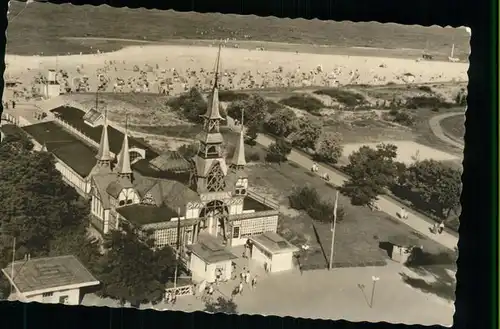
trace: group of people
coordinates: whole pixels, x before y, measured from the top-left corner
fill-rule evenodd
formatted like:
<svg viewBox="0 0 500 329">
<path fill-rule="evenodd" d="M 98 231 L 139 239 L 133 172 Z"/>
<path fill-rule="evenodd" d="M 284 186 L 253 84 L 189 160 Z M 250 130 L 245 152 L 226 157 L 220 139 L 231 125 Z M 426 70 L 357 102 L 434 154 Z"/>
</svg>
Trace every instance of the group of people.
<svg viewBox="0 0 500 329">
<path fill-rule="evenodd" d="M 175 292 L 167 292 L 165 297 L 165 301 L 169 304 L 175 305 L 175 304 L 177 300 L 177 296 Z"/>
<path fill-rule="evenodd" d="M 255 275 L 252 279 L 251 276 L 250 271 L 245 268 L 243 268 L 243 270 L 240 274 L 240 281 L 237 287 L 233 290 L 232 294 L 233 298 L 236 295 L 242 295 L 243 293 L 244 287 L 245 285 L 250 286 L 251 290 L 255 288 L 257 284 L 257 277 L 259 276 Z"/>
<path fill-rule="evenodd" d="M 432 232 L 435 234 L 442 234 L 444 230 L 445 226 L 444 224 L 444 220 L 442 220 L 439 224 L 435 222 L 432 228 Z"/>
</svg>

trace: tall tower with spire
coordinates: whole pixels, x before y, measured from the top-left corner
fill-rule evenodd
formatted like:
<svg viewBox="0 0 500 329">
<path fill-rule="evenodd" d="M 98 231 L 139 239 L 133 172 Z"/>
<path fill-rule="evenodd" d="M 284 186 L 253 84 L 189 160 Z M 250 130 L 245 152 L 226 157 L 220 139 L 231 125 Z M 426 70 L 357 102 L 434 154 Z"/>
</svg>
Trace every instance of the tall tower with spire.
<svg viewBox="0 0 500 329">
<path fill-rule="evenodd" d="M 95 173 L 111 173 L 111 163 L 113 159 L 110 151 L 109 142 L 108 132 L 107 117 L 107 109 L 104 109 L 104 119 L 99 148 L 97 155 L 96 154 L 97 163 L 95 167 Z"/>
<path fill-rule="evenodd" d="M 237 195 L 245 196 L 247 194 L 248 184 L 248 175 L 245 170 L 246 163 L 245 154 L 244 133 L 245 135 L 244 124 L 244 113 L 242 109 L 241 122 L 241 128 L 238 143 L 237 143 L 230 167 L 232 175 L 236 176 L 236 180 L 235 193 Z"/>
<path fill-rule="evenodd" d="M 128 132 L 128 115 L 126 118 L 126 127 L 123 141 L 121 150 L 118 156 L 118 160 L 115 168 L 114 169 L 118 176 L 118 180 L 119 180 L 123 187 L 127 187 L 132 186 L 132 173 L 130 157 L 129 151 Z"/>
<path fill-rule="evenodd" d="M 209 192 L 217 192 L 224 191 L 226 187 L 225 181 L 225 177 L 227 173 L 227 166 L 225 160 L 223 149 L 223 137 L 220 131 L 220 122 L 225 119 L 220 115 L 219 104 L 218 86 L 219 80 L 219 70 L 221 46 L 220 44 L 216 61 L 214 83 L 211 94 L 208 100 L 208 105 L 206 113 L 200 116 L 203 118 L 203 129 L 197 138 L 199 142 L 199 149 L 197 154 L 194 158 L 194 162 L 196 167 L 196 185 L 198 193 Z"/>
</svg>

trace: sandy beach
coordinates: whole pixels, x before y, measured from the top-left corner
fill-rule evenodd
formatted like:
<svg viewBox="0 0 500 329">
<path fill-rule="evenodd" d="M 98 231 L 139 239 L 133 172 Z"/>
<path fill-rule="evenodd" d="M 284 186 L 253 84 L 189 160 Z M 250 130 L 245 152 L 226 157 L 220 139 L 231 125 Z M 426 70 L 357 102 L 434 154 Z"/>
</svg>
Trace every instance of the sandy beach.
<svg viewBox="0 0 500 329">
<path fill-rule="evenodd" d="M 373 57 L 317 54 L 225 48 L 221 52 L 222 89 L 240 89 L 286 87 L 331 86 L 354 84 L 420 83 L 425 83 L 467 80 L 468 63 L 459 63 Z M 76 80 L 87 78 L 90 90 L 95 90 L 97 81 L 96 75 L 101 74 L 100 83 L 103 91 L 129 92 L 127 91 L 159 92 L 165 87 L 169 94 L 176 94 L 184 91 L 193 86 L 197 86 L 203 89 L 209 86 L 218 49 L 214 47 L 168 45 L 129 46 L 116 52 L 85 55 L 49 56 L 51 57 L 7 55 L 6 60 L 7 65 L 6 76 L 22 82 L 24 86 L 33 82 L 36 76 L 40 74 L 45 75 L 48 69 L 67 72 L 68 79 L 60 84 L 74 85 Z"/>
</svg>

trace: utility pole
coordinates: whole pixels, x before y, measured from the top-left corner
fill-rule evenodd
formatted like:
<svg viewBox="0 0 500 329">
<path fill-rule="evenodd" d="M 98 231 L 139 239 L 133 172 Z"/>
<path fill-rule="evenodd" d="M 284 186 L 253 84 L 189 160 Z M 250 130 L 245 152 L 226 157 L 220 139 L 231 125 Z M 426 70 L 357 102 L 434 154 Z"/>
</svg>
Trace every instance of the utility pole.
<svg viewBox="0 0 500 329">
<path fill-rule="evenodd" d="M 336 223 L 337 217 L 337 213 L 338 201 L 339 191 L 336 192 L 336 197 L 335 201 L 333 217 L 331 228 L 332 234 L 331 244 L 330 257 L 329 266 L 329 270 L 332 270 L 333 266 L 334 245 L 335 235 Z"/>
</svg>

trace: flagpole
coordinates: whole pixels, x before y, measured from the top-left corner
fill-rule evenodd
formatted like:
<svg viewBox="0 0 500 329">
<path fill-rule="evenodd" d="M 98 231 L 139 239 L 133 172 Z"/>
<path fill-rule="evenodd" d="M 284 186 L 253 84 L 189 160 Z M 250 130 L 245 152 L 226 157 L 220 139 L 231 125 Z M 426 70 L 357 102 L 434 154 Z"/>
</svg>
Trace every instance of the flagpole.
<svg viewBox="0 0 500 329">
<path fill-rule="evenodd" d="M 334 208 L 333 217 L 331 229 L 332 233 L 331 245 L 330 256 L 329 266 L 329 270 L 332 270 L 333 266 L 334 245 L 335 236 L 336 222 L 337 217 L 338 197 L 339 193 L 337 190 L 336 195 L 335 203 Z"/>
<path fill-rule="evenodd" d="M 180 239 L 180 208 L 178 208 L 177 211 L 178 216 L 177 223 L 177 241 L 176 260 L 174 277 L 174 293 L 177 286 L 178 266 L 179 259 Z"/>
</svg>

